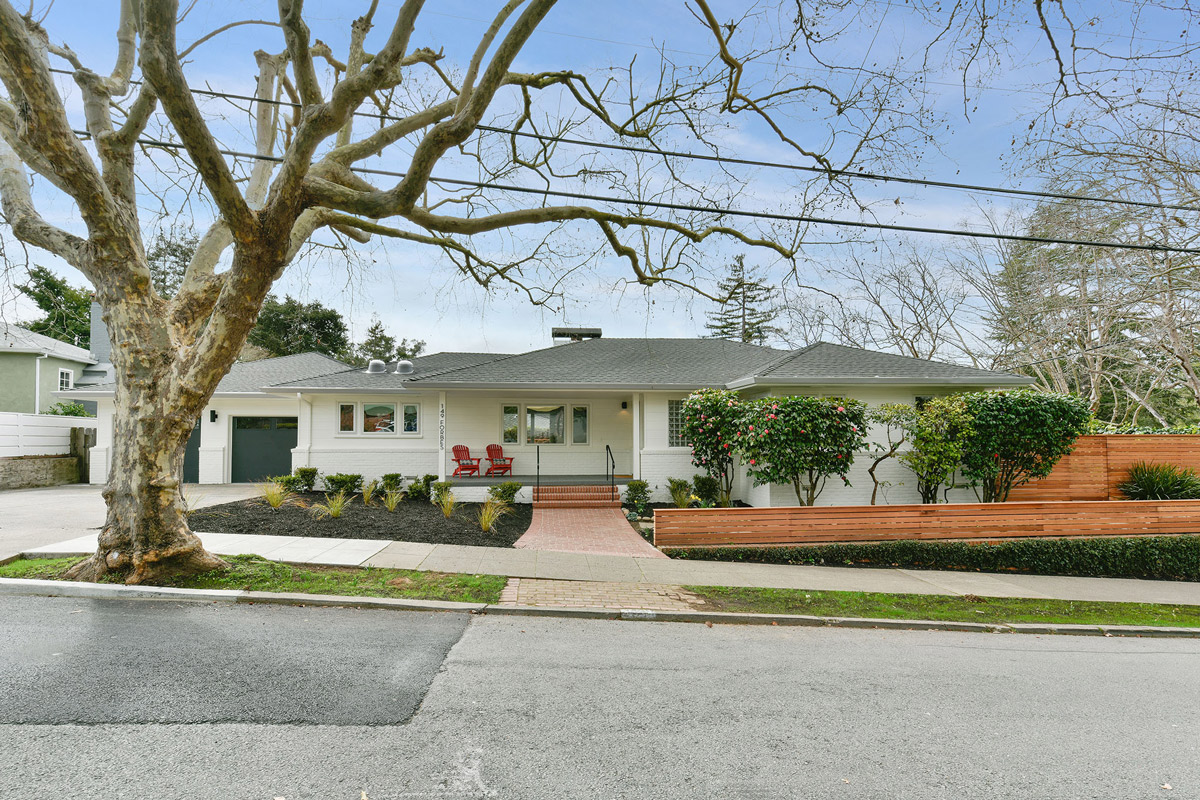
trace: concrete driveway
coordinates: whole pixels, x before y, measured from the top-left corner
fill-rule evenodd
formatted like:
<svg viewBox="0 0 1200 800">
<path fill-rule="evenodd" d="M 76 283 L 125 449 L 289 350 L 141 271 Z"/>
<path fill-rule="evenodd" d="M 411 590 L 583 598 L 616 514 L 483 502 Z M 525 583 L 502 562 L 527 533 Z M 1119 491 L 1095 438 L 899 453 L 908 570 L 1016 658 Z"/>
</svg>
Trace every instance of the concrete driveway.
<svg viewBox="0 0 1200 800">
<path fill-rule="evenodd" d="M 84 535 L 99 528 L 105 519 L 105 505 L 99 485 L 75 484 L 53 487 L 0 491 L 0 562 L 30 548 L 47 545 Z M 184 493 L 195 507 L 203 507 L 225 503 L 254 496 L 258 488 L 252 484 L 223 484 L 219 485 L 187 485 Z"/>
</svg>

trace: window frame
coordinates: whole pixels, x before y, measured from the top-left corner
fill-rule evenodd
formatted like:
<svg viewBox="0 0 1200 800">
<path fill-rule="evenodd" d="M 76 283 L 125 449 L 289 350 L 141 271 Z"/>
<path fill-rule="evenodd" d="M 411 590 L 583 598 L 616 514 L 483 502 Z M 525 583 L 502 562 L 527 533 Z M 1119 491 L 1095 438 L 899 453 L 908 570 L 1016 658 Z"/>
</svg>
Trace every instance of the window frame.
<svg viewBox="0 0 1200 800">
<path fill-rule="evenodd" d="M 501 446 L 524 447 L 536 447 L 540 446 L 555 447 L 591 447 L 591 427 L 592 418 L 590 402 L 575 402 L 568 400 L 539 401 L 500 401 L 497 417 L 498 425 L 498 436 L 496 440 Z M 563 409 L 564 419 L 564 435 L 562 443 L 537 443 L 528 441 L 528 410 L 530 406 L 539 407 L 557 407 Z M 574 412 L 576 408 L 586 409 L 587 421 L 587 441 L 578 443 L 574 442 Z M 509 442 L 504 440 L 505 425 L 504 420 L 506 408 L 515 408 L 517 416 L 516 442 Z"/>
<path fill-rule="evenodd" d="M 569 404 L 570 412 L 569 422 L 570 432 L 568 444 L 575 446 L 590 446 L 590 437 L 591 423 L 590 404 L 573 404 Z M 574 424 L 574 414 L 576 409 L 584 409 L 585 413 L 585 441 L 581 442 L 576 442 L 574 438 L 575 431 Z"/>
<path fill-rule="evenodd" d="M 339 438 L 361 438 L 366 439 L 389 438 L 423 438 L 424 425 L 421 401 L 385 400 L 336 400 L 334 404 L 334 437 Z M 369 405 L 390 405 L 394 407 L 393 418 L 393 431 L 363 431 L 365 407 Z M 404 410 L 409 407 L 416 408 L 417 430 L 413 432 L 403 432 Z M 347 406 L 353 406 L 353 430 L 342 430 L 342 409 Z"/>
<path fill-rule="evenodd" d="M 63 391 L 72 390 L 74 387 L 74 370 L 67 368 L 58 368 L 58 390 Z M 64 373 L 67 377 L 67 385 L 63 387 L 63 379 Z"/>
<path fill-rule="evenodd" d="M 522 403 L 509 403 L 501 402 L 500 406 L 499 423 L 499 432 L 498 441 L 502 446 L 511 445 L 515 447 L 523 446 L 523 424 Z M 515 412 L 516 424 L 515 439 L 510 442 L 505 440 L 505 417 L 507 408 L 514 408 Z"/>
<path fill-rule="evenodd" d="M 667 420 L 666 431 L 667 447 L 677 449 L 691 449 L 691 443 L 684 440 L 682 431 L 683 423 L 683 404 L 687 398 L 679 398 L 677 399 L 667 398 Z M 672 404 L 678 404 L 678 408 L 676 420 L 679 430 L 677 437 L 672 435 L 672 425 L 673 421 L 672 416 Z M 676 437 L 683 443 L 675 443 Z"/>
<path fill-rule="evenodd" d="M 568 446 L 570 437 L 568 433 L 567 415 L 571 405 L 566 402 L 551 401 L 546 403 L 523 404 L 524 412 L 522 416 L 525 430 L 524 445 L 529 447 L 546 446 L 551 447 Z M 563 417 L 563 427 L 562 442 L 537 442 L 529 441 L 529 410 L 532 404 L 533 408 L 561 409 Z"/>
</svg>

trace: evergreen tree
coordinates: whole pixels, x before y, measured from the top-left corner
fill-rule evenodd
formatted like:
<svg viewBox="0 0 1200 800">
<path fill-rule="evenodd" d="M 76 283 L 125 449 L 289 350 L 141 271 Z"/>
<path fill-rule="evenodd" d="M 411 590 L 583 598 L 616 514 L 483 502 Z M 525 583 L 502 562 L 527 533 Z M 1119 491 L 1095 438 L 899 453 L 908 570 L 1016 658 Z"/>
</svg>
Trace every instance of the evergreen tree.
<svg viewBox="0 0 1200 800">
<path fill-rule="evenodd" d="M 177 291 L 187 267 L 199 243 L 199 238 L 190 226 L 173 225 L 167 229 L 158 229 L 146 253 L 147 262 L 155 290 L 164 298 L 172 298 Z"/>
<path fill-rule="evenodd" d="M 351 344 L 346 325 L 340 313 L 315 301 L 307 304 L 288 296 L 282 301 L 268 294 L 256 324 L 247 337 L 248 341 L 271 352 L 275 357 L 315 351 L 337 358 L 346 358 L 351 352 Z"/>
<path fill-rule="evenodd" d="M 423 353 L 426 343 L 420 340 L 397 339 L 387 333 L 379 318 L 375 315 L 363 341 L 356 346 L 352 363 L 365 366 L 370 360 L 375 359 L 387 362 L 415 357 Z"/>
<path fill-rule="evenodd" d="M 43 318 L 23 325 L 31 331 L 87 349 L 90 345 L 90 314 L 91 292 L 85 287 L 72 287 L 63 279 L 44 267 L 34 266 L 29 271 L 29 279 L 26 284 L 17 287 L 21 292 L 32 300 L 44 314 Z"/>
<path fill-rule="evenodd" d="M 773 303 L 775 292 L 773 288 L 756 279 L 752 274 L 748 275 L 744 265 L 744 256 L 739 254 L 734 259 L 727 277 L 717 284 L 720 294 L 723 298 L 717 310 L 708 312 L 706 325 L 711 337 L 763 345 L 781 330 L 772 325 L 780 310 Z"/>
</svg>

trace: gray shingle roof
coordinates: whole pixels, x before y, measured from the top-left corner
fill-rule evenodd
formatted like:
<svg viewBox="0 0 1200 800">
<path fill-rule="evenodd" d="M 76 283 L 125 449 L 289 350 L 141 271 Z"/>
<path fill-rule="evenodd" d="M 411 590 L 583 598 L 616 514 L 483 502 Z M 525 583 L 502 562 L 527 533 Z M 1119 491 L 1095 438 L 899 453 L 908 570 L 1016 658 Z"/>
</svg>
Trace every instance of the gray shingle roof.
<svg viewBox="0 0 1200 800">
<path fill-rule="evenodd" d="M 400 389 L 416 378 L 428 377 L 457 369 L 476 366 L 496 359 L 505 358 L 507 354 L 472 353 L 464 352 L 444 352 L 413 358 L 414 372 L 402 376 L 394 374 L 395 362 L 389 363 L 387 373 L 367 375 L 362 368 L 343 365 L 341 370 L 328 374 L 262 386 L 273 390 L 286 389 Z"/>
<path fill-rule="evenodd" d="M 635 386 L 719 386 L 762 366 L 781 356 L 783 352 L 771 348 L 720 339 L 648 339 L 601 338 L 581 341 L 495 359 L 479 365 L 451 370 L 413 379 L 409 385 L 429 384 L 448 387 L 492 384 L 514 386 L 592 385 L 600 387 Z"/>
<path fill-rule="evenodd" d="M 516 355 L 456 352 L 432 354 L 413 359 L 414 373 L 396 376 L 393 363 L 385 374 L 371 374 L 316 352 L 236 364 L 218 386 L 217 393 L 317 391 L 396 391 L 464 387 L 556 387 L 634 388 L 775 385 L 826 385 L 883 383 L 921 385 L 952 384 L 986 386 L 1025 385 L 1032 381 L 1022 376 L 859 349 L 821 342 L 792 352 L 721 339 L 643 339 L 601 338 L 560 345 Z M 113 391 L 110 383 L 87 387 L 80 391 Z"/>
<path fill-rule="evenodd" d="M 95 361 L 88 350 L 29 330 L 20 326 L 0 322 L 0 351 L 48 353 L 56 357 L 91 365 Z"/>
<path fill-rule="evenodd" d="M 823 342 L 819 342 L 787 354 L 735 383 L 784 384 L 863 382 L 918 383 L 922 382 L 991 385 L 1022 385 L 1032 382 L 1029 378 L 1006 373 L 868 350 Z"/>
<path fill-rule="evenodd" d="M 263 388 L 289 379 L 308 378 L 340 372 L 350 369 L 347 364 L 320 353 L 309 352 L 287 356 L 235 363 L 227 375 L 220 380 L 215 393 L 249 393 L 258 392 Z M 80 387 L 81 391 L 111 392 L 115 390 L 114 382 L 84 387 Z"/>
</svg>

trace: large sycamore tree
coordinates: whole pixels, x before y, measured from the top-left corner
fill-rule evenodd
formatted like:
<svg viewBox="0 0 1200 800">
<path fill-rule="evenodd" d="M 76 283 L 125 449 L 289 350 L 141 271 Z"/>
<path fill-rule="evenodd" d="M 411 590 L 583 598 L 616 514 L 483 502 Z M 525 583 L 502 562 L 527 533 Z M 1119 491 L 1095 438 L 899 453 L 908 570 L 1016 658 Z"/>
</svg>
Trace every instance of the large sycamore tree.
<svg viewBox="0 0 1200 800">
<path fill-rule="evenodd" d="M 946 29 L 988 21 L 987 6 L 914 2 L 902 12 L 931 31 L 924 51 L 908 38 L 890 54 L 864 50 L 860 32 L 898 24 L 886 4 L 854 4 L 839 0 L 728 5 L 739 15 L 731 20 L 704 0 L 681 3 L 712 57 L 676 64 L 679 51 L 660 49 L 651 68 L 636 64 L 593 70 L 519 71 L 517 63 L 539 63 L 526 47 L 555 5 L 554 0 L 498 0 L 473 47 L 451 55 L 413 38 L 423 2 L 407 0 L 385 15 L 375 0 L 364 0 L 340 54 L 310 31 L 301 0 L 279 0 L 275 19 L 230 21 L 211 31 L 195 32 L 175 0 L 115 0 L 111 69 L 89 64 L 34 16 L 0 0 L 0 198 L 6 223 L 21 242 L 57 255 L 90 280 L 110 331 L 117 386 L 107 513 L 96 553 L 73 571 L 81 579 L 115 576 L 132 583 L 223 566 L 189 530 L 179 483 L 185 445 L 195 420 L 238 355 L 275 281 L 322 236 L 342 247 L 386 237 L 428 247 L 442 262 L 485 287 L 507 286 L 537 303 L 561 293 L 578 265 L 603 260 L 624 264 L 632 282 L 703 288 L 701 270 L 720 240 L 737 249 L 762 248 L 783 261 L 794 259 L 808 231 L 802 222 L 758 222 L 722 213 L 721 208 L 812 209 L 835 194 L 850 208 L 858 202 L 839 168 L 888 165 L 934 144 L 921 73 L 960 54 Z M 206 202 L 212 218 L 173 293 L 159 292 L 143 235 L 154 223 L 139 218 L 139 193 L 149 192 L 168 152 L 180 173 L 172 181 Z M 229 118 L 210 111 L 195 86 L 187 78 L 198 48 L 220 47 L 229 31 L 264 25 L 251 99 Z M 767 198 L 755 198 L 746 175 L 670 156 L 671 147 L 719 154 L 749 128 L 823 174 Z M 498 183 L 528 189 L 591 191 L 599 185 L 627 202 L 557 204 L 559 198 L 496 188 Z M 555 139 L 525 139 L 528 133 L 638 145 L 640 151 L 572 151 Z M 70 225 L 44 205 L 49 195 L 71 202 Z M 169 190 L 155 200 L 161 208 L 178 201 Z M 446 174 L 486 185 L 450 184 Z M 227 63 L 249 54 L 221 53 Z"/>
</svg>

